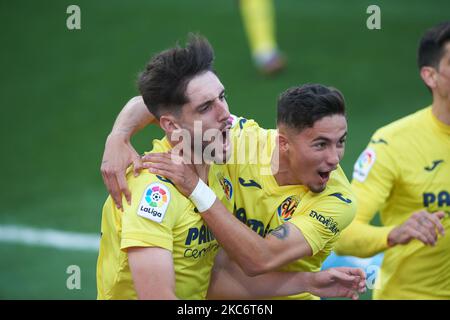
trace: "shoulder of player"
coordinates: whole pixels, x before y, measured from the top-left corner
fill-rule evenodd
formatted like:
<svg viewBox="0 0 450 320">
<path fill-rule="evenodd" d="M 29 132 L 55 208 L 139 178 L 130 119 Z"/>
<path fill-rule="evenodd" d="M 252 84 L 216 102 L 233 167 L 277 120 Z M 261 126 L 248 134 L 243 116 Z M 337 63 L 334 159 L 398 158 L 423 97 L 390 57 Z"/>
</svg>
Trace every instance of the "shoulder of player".
<svg viewBox="0 0 450 320">
<path fill-rule="evenodd" d="M 347 190 L 351 191 L 351 185 L 344 171 L 340 165 L 338 165 L 337 169 L 331 173 L 330 179 L 325 190 L 325 191 L 330 190 Z"/>
<path fill-rule="evenodd" d="M 138 177 L 132 177 L 129 185 L 132 196 L 132 204 L 129 210 L 125 210 L 125 214 L 137 215 L 145 219 L 170 227 L 174 227 L 183 221 L 185 214 L 194 208 L 190 200 L 178 191 L 172 182 L 164 177 L 152 174 L 143 170 Z"/>
<path fill-rule="evenodd" d="M 420 133 L 418 127 L 423 127 L 424 116 L 428 109 L 429 108 L 425 108 L 394 121 L 376 130 L 370 142 L 371 144 L 388 145 L 399 143 L 404 143 L 405 139 L 414 139 L 415 135 Z"/>
<path fill-rule="evenodd" d="M 258 122 L 253 119 L 248 119 L 244 117 L 232 115 L 230 117 L 232 124 L 231 123 L 231 128 L 232 132 L 238 133 L 243 132 L 247 132 L 253 130 L 264 129 L 259 126 Z"/>
<path fill-rule="evenodd" d="M 343 207 L 349 208 L 356 207 L 356 199 L 350 184 L 349 185 L 335 186 L 331 186 L 323 191 L 320 196 L 316 202 L 321 206 L 328 207 L 332 208 Z"/>
<path fill-rule="evenodd" d="M 228 164 L 237 164 L 245 166 L 250 163 L 259 163 L 262 159 L 266 160 L 265 157 L 270 153 L 265 150 L 272 149 L 275 145 L 275 138 L 277 134 L 277 131 L 273 129 L 267 129 L 261 128 L 257 122 L 243 118 L 238 118 L 235 122 L 231 130 L 232 146 L 232 155 L 228 161 Z"/>
<path fill-rule="evenodd" d="M 130 190 L 132 194 L 136 193 L 139 195 L 147 190 L 151 185 L 161 186 L 169 192 L 170 199 L 176 199 L 176 202 L 184 206 L 183 202 L 190 203 L 190 200 L 180 193 L 171 180 L 159 175 L 152 174 L 148 170 L 144 169 L 140 173 L 136 178 L 133 174 L 127 177 L 130 186 Z"/>
<path fill-rule="evenodd" d="M 356 213 L 357 206 L 356 199 L 351 189 L 352 188 L 327 188 L 323 193 L 311 207 L 312 211 L 319 212 L 326 216 L 333 218 L 339 225 L 341 230 L 347 226 L 353 219 Z"/>
<path fill-rule="evenodd" d="M 297 208 L 298 213 L 295 212 L 292 223 L 301 223 L 305 220 L 318 225 L 322 226 L 330 232 L 335 235 L 337 234 L 348 226 L 354 218 L 356 213 L 356 204 L 355 199 L 351 191 L 347 190 L 338 191 L 328 188 L 319 194 L 315 194 L 305 203 Z"/>
</svg>

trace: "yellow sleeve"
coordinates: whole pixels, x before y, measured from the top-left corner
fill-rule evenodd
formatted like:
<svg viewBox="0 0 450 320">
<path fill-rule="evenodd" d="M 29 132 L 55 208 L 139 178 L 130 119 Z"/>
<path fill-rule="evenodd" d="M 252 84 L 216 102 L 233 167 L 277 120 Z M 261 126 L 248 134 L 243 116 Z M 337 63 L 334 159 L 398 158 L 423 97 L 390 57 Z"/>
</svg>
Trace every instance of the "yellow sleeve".
<svg viewBox="0 0 450 320">
<path fill-rule="evenodd" d="M 233 148 L 232 155 L 228 162 L 231 173 L 233 174 L 240 164 L 252 164 L 259 165 L 261 168 L 260 172 L 263 174 L 270 174 L 270 165 L 272 154 L 276 141 L 277 131 L 275 130 L 261 128 L 257 122 L 253 120 L 240 117 L 231 116 L 233 117 L 233 124 L 230 131 Z"/>
<path fill-rule="evenodd" d="M 232 177 L 237 177 L 237 173 L 241 164 L 257 163 L 258 159 L 254 159 L 258 154 L 258 149 L 260 145 L 258 137 L 261 129 L 256 121 L 233 115 L 231 116 L 232 124 L 230 131 L 230 136 L 232 143 L 232 151 L 231 156 L 227 161 L 227 166 Z M 233 182 L 237 184 L 237 181 Z"/>
<path fill-rule="evenodd" d="M 342 231 L 350 224 L 354 217 L 356 209 L 355 202 L 352 195 L 339 193 L 327 195 L 317 195 L 317 199 L 309 204 L 305 207 L 299 206 L 289 222 L 293 224 L 300 230 L 312 249 L 314 255 L 324 248 L 329 241 L 339 236 Z"/>
<path fill-rule="evenodd" d="M 259 125 L 255 120 L 251 119 L 246 119 L 246 118 L 233 115 L 231 115 L 232 123 L 232 125 L 230 131 L 231 136 L 233 139 L 240 138 L 242 133 L 245 131 L 252 130 L 256 130 L 261 129 Z"/>
<path fill-rule="evenodd" d="M 372 138 L 368 146 L 362 153 L 355 164 L 352 183 L 352 187 L 358 204 L 356 216 L 352 224 L 344 231 L 335 248 L 337 254 L 344 255 L 352 255 L 360 257 L 369 257 L 387 249 L 387 238 L 389 233 L 396 226 L 386 226 L 382 227 L 369 225 L 374 216 L 383 206 L 390 195 L 392 187 L 397 176 L 398 171 L 393 153 L 393 147 L 390 142 L 384 135 L 377 132 Z"/>
<path fill-rule="evenodd" d="M 180 195 L 172 189 L 167 183 L 160 181 L 148 182 L 148 176 L 141 179 L 147 179 L 146 183 L 134 188 L 130 185 L 133 201 L 131 206 L 125 206 L 123 214 L 123 220 L 121 234 L 121 249 L 124 250 L 130 247 L 160 247 L 172 251 L 173 249 L 173 240 L 172 229 L 174 228 L 177 216 L 181 214 L 178 209 L 176 198 Z"/>
</svg>

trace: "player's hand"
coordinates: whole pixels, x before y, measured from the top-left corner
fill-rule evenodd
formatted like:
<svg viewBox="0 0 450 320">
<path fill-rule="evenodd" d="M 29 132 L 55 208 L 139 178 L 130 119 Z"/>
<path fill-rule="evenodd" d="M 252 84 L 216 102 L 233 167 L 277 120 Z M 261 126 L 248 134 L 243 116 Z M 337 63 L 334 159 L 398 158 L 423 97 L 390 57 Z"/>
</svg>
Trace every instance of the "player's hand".
<svg viewBox="0 0 450 320">
<path fill-rule="evenodd" d="M 131 204 L 131 193 L 128 187 L 125 174 L 128 166 L 132 163 L 135 176 L 137 176 L 142 168 L 142 163 L 139 155 L 133 147 L 128 139 L 119 134 L 110 134 L 107 139 L 103 156 L 101 167 L 101 171 L 104 182 L 109 193 L 113 199 L 118 209 L 123 211 L 122 198 L 122 194 L 124 195 L 129 205 Z"/>
<path fill-rule="evenodd" d="M 346 297 L 355 300 L 359 299 L 359 294 L 366 292 L 366 278 L 365 273 L 361 268 L 337 267 L 318 272 L 312 274 L 311 288 L 308 292 L 320 297 Z"/>
<path fill-rule="evenodd" d="M 426 245 L 435 245 L 439 234 L 444 235 L 445 233 L 444 228 L 440 220 L 445 217 L 445 212 L 441 211 L 433 213 L 430 213 L 424 210 L 421 210 L 416 212 L 405 222 L 391 231 L 388 236 L 388 246 L 394 246 L 400 244 L 406 244 L 414 239 L 418 239 Z"/>
<path fill-rule="evenodd" d="M 148 168 L 151 173 L 163 176 L 172 181 L 180 192 L 187 197 L 190 196 L 198 183 L 199 177 L 195 170 L 194 166 L 191 164 L 187 164 L 182 157 L 170 152 L 165 153 L 149 153 L 142 157 L 143 165 L 144 168 Z"/>
</svg>

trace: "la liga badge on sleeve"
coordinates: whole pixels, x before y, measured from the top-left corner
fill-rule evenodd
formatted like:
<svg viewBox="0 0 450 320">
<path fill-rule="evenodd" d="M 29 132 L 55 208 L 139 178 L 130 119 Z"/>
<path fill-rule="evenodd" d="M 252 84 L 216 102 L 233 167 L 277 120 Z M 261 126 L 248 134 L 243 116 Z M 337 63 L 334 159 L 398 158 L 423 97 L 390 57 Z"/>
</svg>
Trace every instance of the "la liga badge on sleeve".
<svg viewBox="0 0 450 320">
<path fill-rule="evenodd" d="M 167 209 L 170 202 L 170 192 L 167 186 L 160 183 L 151 183 L 145 190 L 137 210 L 137 214 L 140 216 L 156 222 L 161 223 L 163 219 Z"/>
</svg>

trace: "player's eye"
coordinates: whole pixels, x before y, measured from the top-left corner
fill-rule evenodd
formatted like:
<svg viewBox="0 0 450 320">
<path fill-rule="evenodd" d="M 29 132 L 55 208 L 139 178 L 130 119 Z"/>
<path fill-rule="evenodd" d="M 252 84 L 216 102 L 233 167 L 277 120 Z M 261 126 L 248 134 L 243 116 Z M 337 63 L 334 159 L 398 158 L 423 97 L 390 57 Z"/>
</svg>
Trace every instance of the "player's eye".
<svg viewBox="0 0 450 320">
<path fill-rule="evenodd" d="M 198 109 L 199 113 L 204 113 L 208 111 L 211 107 L 211 104 L 209 103 L 207 104 L 206 104 L 202 106 Z"/>
<path fill-rule="evenodd" d="M 220 100 L 223 101 L 227 99 L 227 95 L 224 93 L 222 93 L 219 97 Z"/>
<path fill-rule="evenodd" d="M 317 143 L 313 146 L 316 147 L 318 149 L 324 149 L 326 147 L 326 143 L 324 142 L 319 142 L 321 143 Z"/>
</svg>

